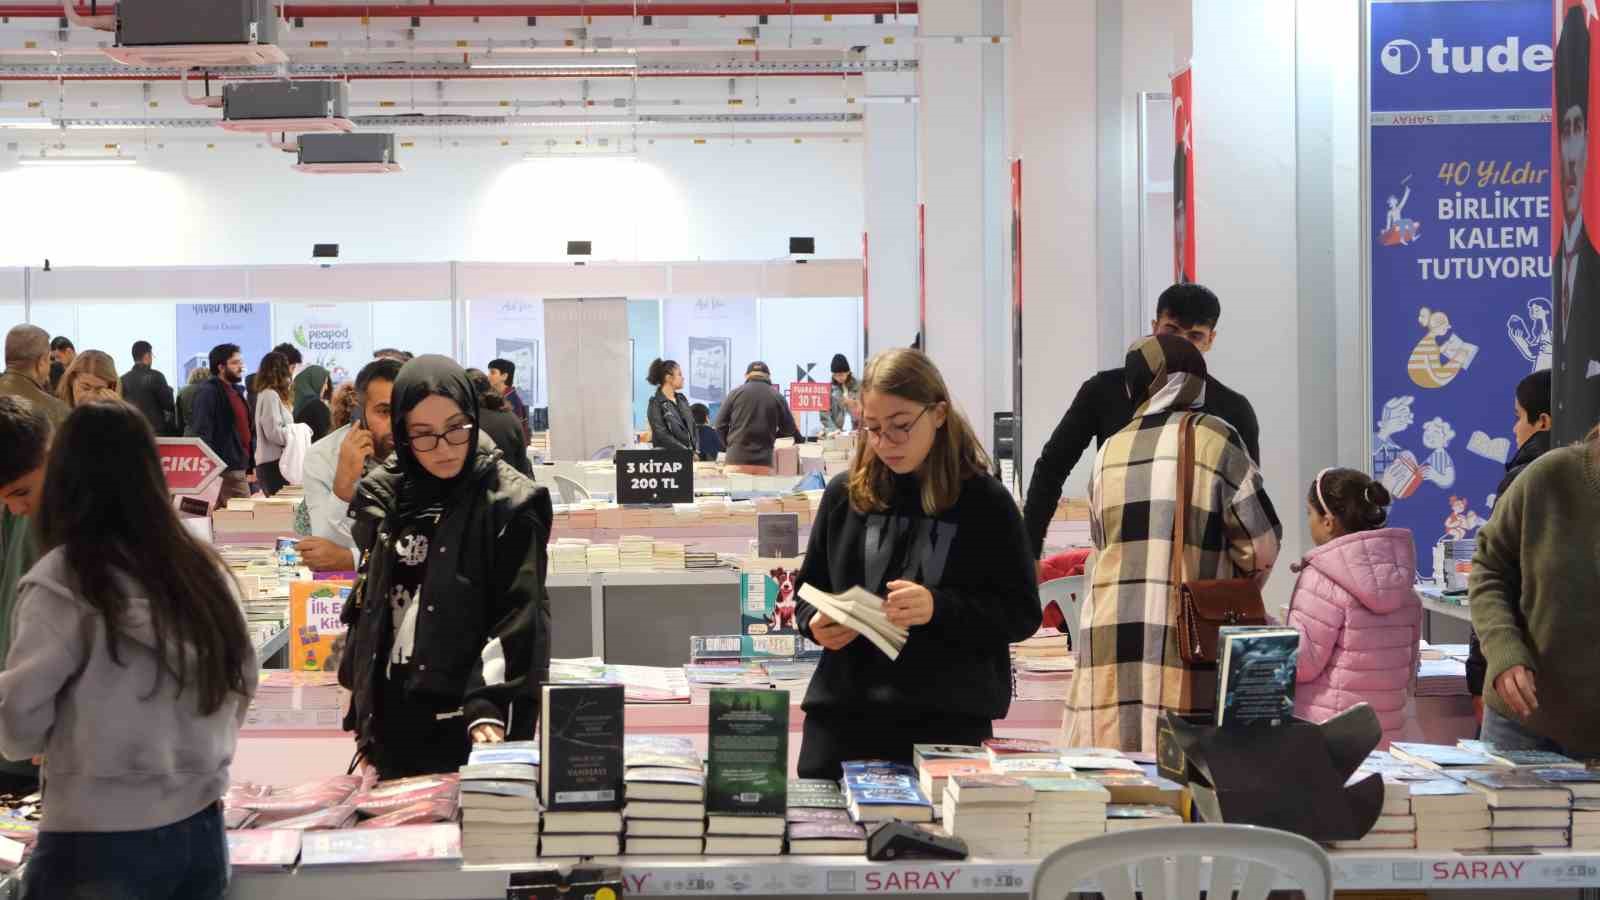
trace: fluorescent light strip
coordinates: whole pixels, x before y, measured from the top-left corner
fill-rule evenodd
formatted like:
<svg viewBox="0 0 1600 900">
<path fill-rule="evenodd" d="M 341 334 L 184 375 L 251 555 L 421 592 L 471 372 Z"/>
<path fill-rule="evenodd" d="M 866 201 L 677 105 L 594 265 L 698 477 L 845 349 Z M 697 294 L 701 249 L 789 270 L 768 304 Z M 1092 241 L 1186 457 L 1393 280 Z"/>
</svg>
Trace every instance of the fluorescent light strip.
<svg viewBox="0 0 1600 900">
<path fill-rule="evenodd" d="M 22 118 L 0 118 L 0 130 L 57 130 L 60 126 L 51 119 L 42 117 L 24 117 Z"/>
<path fill-rule="evenodd" d="M 114 167 L 133 166 L 138 164 L 137 157 L 107 156 L 101 157 L 89 156 L 77 157 L 69 156 L 47 157 L 32 157 L 26 156 L 18 158 L 18 164 L 27 167 Z"/>
<path fill-rule="evenodd" d="M 469 67 L 474 70 L 518 70 L 541 71 L 625 71 L 636 70 L 640 67 L 636 62 L 594 63 L 498 62 L 472 61 Z"/>
</svg>

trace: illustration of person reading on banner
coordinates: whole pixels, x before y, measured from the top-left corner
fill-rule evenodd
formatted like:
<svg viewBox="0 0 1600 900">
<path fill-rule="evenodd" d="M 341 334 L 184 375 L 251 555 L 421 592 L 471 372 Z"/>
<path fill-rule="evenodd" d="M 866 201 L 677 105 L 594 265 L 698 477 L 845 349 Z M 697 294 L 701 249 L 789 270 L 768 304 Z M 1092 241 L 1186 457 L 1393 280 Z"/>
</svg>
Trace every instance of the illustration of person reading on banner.
<svg viewBox="0 0 1600 900">
<path fill-rule="evenodd" d="M 1590 137 L 1587 129 L 1590 71 L 1590 40 L 1583 6 L 1569 7 L 1564 18 L 1555 60 L 1556 117 L 1559 130 L 1560 177 L 1562 209 L 1560 257 L 1556 273 L 1555 404 L 1556 441 L 1561 444 L 1582 438 L 1600 417 L 1600 350 L 1600 321 L 1594 308 L 1600 276 L 1600 258 L 1586 232 L 1583 209 L 1583 191 Z"/>
</svg>

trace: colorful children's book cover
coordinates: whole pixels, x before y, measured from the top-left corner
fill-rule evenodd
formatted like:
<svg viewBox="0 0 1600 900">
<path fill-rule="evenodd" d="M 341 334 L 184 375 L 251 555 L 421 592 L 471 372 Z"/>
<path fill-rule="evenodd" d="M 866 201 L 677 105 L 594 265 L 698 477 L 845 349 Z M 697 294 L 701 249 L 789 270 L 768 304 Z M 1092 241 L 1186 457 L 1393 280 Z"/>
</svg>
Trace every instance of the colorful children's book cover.
<svg viewBox="0 0 1600 900">
<path fill-rule="evenodd" d="M 796 634 L 797 585 L 798 567 L 776 566 L 764 572 L 745 570 L 740 576 L 743 601 L 741 610 L 742 634 L 748 636 L 791 635 Z"/>
<path fill-rule="evenodd" d="M 336 671 L 346 640 L 346 629 L 341 620 L 341 612 L 350 595 L 352 583 L 346 580 L 299 581 L 290 583 L 290 624 L 291 630 L 290 663 L 293 668 L 306 671 Z"/>
</svg>

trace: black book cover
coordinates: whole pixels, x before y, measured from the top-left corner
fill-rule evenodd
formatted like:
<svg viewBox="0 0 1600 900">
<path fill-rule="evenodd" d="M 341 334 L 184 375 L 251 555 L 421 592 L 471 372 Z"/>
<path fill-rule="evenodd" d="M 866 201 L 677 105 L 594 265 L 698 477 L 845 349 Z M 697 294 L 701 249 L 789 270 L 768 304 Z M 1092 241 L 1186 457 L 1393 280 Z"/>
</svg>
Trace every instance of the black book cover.
<svg viewBox="0 0 1600 900">
<path fill-rule="evenodd" d="M 787 691 L 751 689 L 713 689 L 710 693 L 708 734 L 709 740 L 709 760 L 707 786 L 707 808 L 710 815 L 741 815 L 785 817 L 787 801 L 789 699 Z"/>
<path fill-rule="evenodd" d="M 617 811 L 622 809 L 624 772 L 624 687 L 617 685 L 554 684 L 544 686 L 541 720 L 542 735 L 541 798 L 546 811 Z"/>
</svg>

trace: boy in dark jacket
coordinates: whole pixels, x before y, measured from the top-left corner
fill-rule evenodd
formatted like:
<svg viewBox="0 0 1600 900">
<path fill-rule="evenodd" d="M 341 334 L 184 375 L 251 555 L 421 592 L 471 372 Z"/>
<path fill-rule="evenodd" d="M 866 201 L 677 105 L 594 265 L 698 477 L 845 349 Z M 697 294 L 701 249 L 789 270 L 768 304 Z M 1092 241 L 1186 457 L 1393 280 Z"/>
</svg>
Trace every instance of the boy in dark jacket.
<svg viewBox="0 0 1600 900">
<path fill-rule="evenodd" d="M 1054 516 L 1067 477 L 1092 440 L 1098 446 L 1127 426 L 1136 412 L 1122 367 L 1098 373 L 1084 383 L 1044 448 L 1029 477 L 1024 516 L 1033 554 L 1037 558 L 1042 554 L 1046 532 Z M 1213 292 L 1198 284 L 1175 284 L 1164 291 L 1159 299 L 1151 334 L 1183 337 L 1205 354 L 1215 342 L 1221 311 L 1220 302 Z M 1259 423 L 1249 400 L 1208 375 L 1202 412 L 1224 419 L 1237 431 L 1252 459 L 1259 463 Z"/>
<path fill-rule="evenodd" d="M 1549 370 L 1541 370 L 1524 378 L 1517 387 L 1514 402 L 1515 417 L 1513 431 L 1518 447 L 1516 454 L 1506 465 L 1507 472 L 1496 489 L 1496 498 L 1504 495 L 1521 472 L 1551 449 L 1551 411 L 1553 376 Z M 1483 716 L 1483 689 L 1488 666 L 1475 630 L 1470 633 L 1469 656 L 1466 666 L 1468 685 L 1477 719 L 1481 723 Z"/>
</svg>

